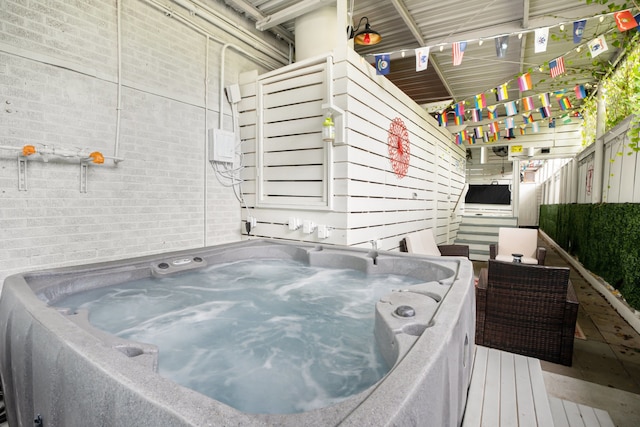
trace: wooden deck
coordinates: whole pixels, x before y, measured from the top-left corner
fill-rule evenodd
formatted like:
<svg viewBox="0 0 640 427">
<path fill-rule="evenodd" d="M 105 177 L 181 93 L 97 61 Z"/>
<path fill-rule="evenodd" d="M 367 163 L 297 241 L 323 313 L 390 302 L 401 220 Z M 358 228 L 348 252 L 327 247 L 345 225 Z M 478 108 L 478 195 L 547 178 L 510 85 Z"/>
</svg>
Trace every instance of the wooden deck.
<svg viewBox="0 0 640 427">
<path fill-rule="evenodd" d="M 462 427 L 504 427 L 508 426 L 527 427 L 613 427 L 614 425 L 608 413 L 602 410 L 551 397 L 547 395 L 539 359 L 514 354 L 481 346 L 476 346 L 474 365 Z"/>
<path fill-rule="evenodd" d="M 588 406 L 553 397 L 549 398 L 554 419 L 555 427 L 615 427 L 614 423 L 609 415 L 606 411 Z"/>
</svg>

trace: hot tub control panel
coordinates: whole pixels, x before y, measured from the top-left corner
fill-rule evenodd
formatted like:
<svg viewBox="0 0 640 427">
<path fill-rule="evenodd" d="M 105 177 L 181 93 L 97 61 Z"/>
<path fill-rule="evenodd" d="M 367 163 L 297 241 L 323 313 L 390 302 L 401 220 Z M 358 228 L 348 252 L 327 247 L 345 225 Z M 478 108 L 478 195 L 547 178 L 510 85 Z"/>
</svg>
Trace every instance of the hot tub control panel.
<svg viewBox="0 0 640 427">
<path fill-rule="evenodd" d="M 165 276 L 180 272 L 203 268 L 207 265 L 207 261 L 197 255 L 192 257 L 183 257 L 156 262 L 151 265 L 152 274 L 157 277 Z"/>
</svg>

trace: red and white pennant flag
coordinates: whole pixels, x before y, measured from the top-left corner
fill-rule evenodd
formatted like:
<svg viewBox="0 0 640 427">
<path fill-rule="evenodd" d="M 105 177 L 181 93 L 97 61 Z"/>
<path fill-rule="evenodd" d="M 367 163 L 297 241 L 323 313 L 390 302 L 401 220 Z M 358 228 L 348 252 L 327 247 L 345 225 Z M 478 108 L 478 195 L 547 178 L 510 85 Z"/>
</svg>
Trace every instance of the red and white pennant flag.
<svg viewBox="0 0 640 427">
<path fill-rule="evenodd" d="M 561 56 L 549 62 L 550 72 L 551 77 L 554 78 L 560 75 L 565 73 L 565 71 L 564 58 Z"/>
<path fill-rule="evenodd" d="M 467 45 L 467 42 L 456 42 L 454 43 L 453 44 L 452 50 L 453 62 L 453 66 L 457 66 L 461 64 L 462 62 L 463 55 Z"/>
</svg>

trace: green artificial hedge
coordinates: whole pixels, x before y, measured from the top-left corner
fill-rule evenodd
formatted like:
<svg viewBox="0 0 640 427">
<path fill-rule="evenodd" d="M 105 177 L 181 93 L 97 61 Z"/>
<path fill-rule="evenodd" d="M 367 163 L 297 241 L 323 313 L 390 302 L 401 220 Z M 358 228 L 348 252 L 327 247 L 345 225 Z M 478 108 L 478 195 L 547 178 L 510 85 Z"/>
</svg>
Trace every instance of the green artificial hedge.
<svg viewBox="0 0 640 427">
<path fill-rule="evenodd" d="M 541 205 L 540 210 L 540 228 L 560 246 L 579 261 L 587 269 L 600 276 L 611 285 L 618 289 L 629 305 L 640 311 L 640 204 L 564 204 L 562 205 Z"/>
</svg>

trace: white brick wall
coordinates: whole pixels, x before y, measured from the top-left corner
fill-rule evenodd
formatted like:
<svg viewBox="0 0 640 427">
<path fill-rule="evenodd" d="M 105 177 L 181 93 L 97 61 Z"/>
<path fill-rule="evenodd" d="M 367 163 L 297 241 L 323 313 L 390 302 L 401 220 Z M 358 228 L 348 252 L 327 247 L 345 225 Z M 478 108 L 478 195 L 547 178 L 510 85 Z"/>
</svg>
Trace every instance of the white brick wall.
<svg viewBox="0 0 640 427">
<path fill-rule="evenodd" d="M 213 40 L 208 43 L 209 69 L 209 113 L 205 116 L 206 37 L 142 0 L 123 0 L 122 5 L 122 98 L 120 152 L 125 162 L 89 166 L 87 193 L 80 193 L 80 167 L 77 160 L 53 159 L 46 163 L 34 156 L 28 160 L 28 191 L 18 191 L 17 153 L 0 149 L 0 284 L 7 275 L 21 271 L 121 258 L 239 240 L 241 221 L 240 206 L 231 188 L 220 185 L 206 159 L 206 127 L 217 127 L 221 43 Z M 0 146 L 45 145 L 68 149 L 83 149 L 113 156 L 116 127 L 117 83 L 116 2 L 104 0 L 31 0 L 1 0 L 0 5 Z M 236 82 L 239 73 L 255 69 L 266 71 L 244 55 L 229 48 L 225 62 L 225 85 Z M 254 49 L 200 20 L 198 24 L 221 40 L 228 40 L 248 51 Z M 188 13 L 169 1 L 163 2 L 189 18 Z M 225 118 L 225 129 L 231 129 L 231 119 Z"/>
</svg>

